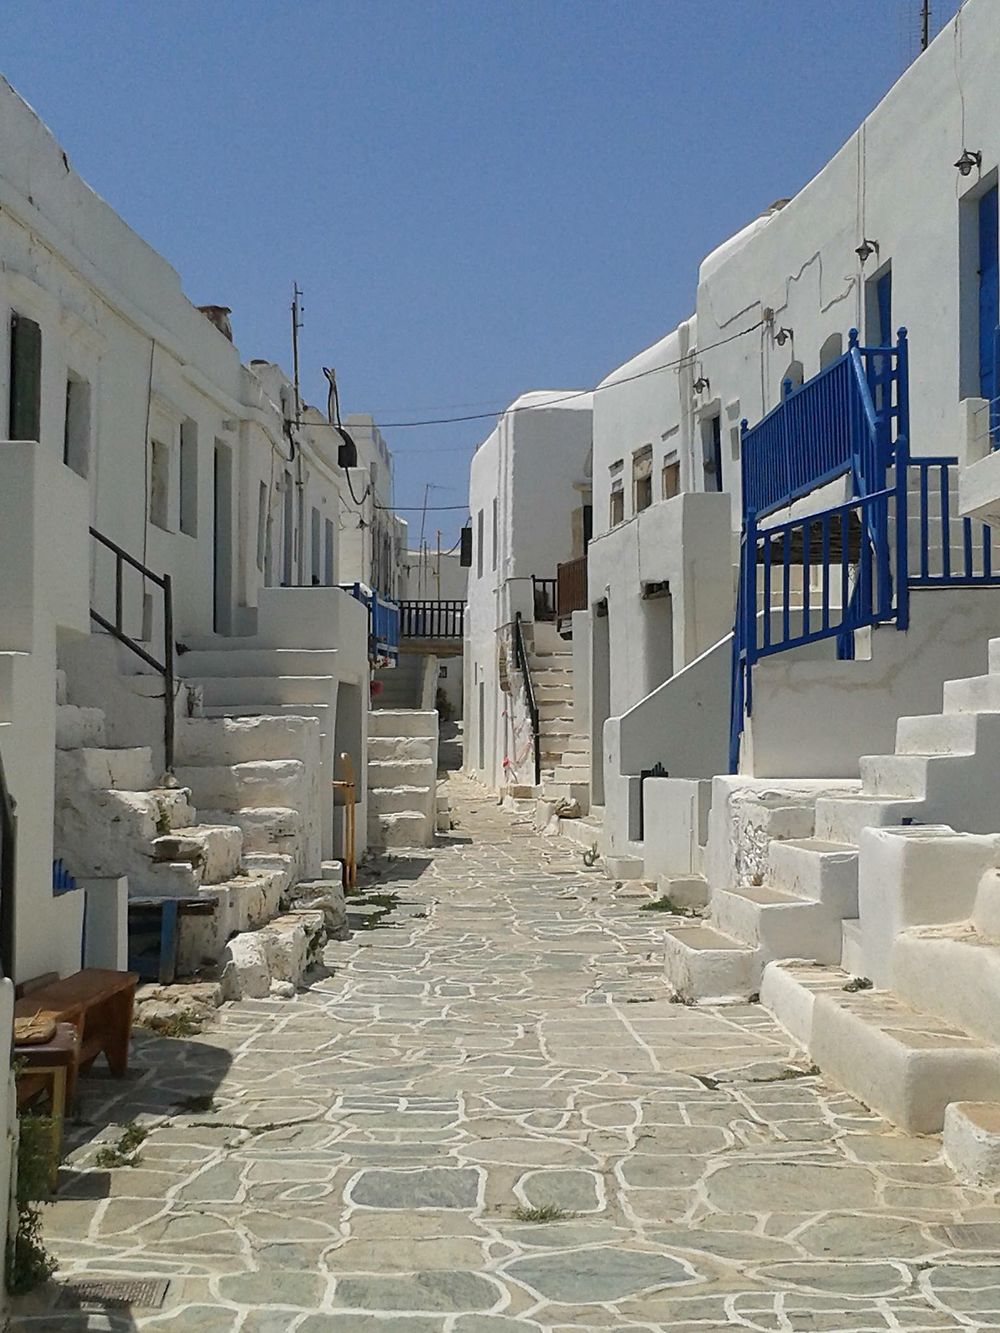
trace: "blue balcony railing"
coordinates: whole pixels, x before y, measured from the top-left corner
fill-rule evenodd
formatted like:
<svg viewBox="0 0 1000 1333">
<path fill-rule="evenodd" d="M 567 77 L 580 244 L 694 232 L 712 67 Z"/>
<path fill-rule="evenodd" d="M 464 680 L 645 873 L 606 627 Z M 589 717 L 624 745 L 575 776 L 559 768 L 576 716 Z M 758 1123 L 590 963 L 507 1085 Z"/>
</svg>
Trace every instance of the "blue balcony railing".
<svg viewBox="0 0 1000 1333">
<path fill-rule="evenodd" d="M 400 609 L 397 603 L 385 598 L 367 584 L 357 582 L 338 585 L 367 607 L 369 618 L 369 662 L 374 667 L 395 667 L 398 663 L 400 632 Z"/>
</svg>

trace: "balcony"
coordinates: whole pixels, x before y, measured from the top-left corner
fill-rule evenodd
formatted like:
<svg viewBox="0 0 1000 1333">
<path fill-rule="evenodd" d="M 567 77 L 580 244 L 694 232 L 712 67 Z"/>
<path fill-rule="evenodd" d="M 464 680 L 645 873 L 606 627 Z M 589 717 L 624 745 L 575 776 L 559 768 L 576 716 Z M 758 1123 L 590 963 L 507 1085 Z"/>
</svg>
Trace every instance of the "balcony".
<svg viewBox="0 0 1000 1333">
<path fill-rule="evenodd" d="M 389 667 L 398 665 L 400 631 L 400 608 L 398 604 L 382 597 L 378 592 L 364 583 L 357 582 L 352 584 L 341 584 L 340 587 L 366 606 L 369 614 L 369 662 L 374 667 Z"/>
<path fill-rule="evenodd" d="M 434 642 L 461 641 L 464 633 L 465 601 L 460 599 L 424 599 L 403 601 L 399 603 L 401 639 L 429 640 Z"/>
</svg>

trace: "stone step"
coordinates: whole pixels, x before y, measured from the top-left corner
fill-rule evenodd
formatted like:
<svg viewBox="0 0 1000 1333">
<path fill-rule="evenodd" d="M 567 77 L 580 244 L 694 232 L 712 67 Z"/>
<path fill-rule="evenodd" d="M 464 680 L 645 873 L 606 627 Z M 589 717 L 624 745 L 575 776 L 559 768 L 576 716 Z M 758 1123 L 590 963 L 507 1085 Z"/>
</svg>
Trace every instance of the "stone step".
<svg viewBox="0 0 1000 1333">
<path fill-rule="evenodd" d="M 877 797 L 906 798 L 921 801 L 926 798 L 929 767 L 955 762 L 954 756 L 898 755 L 863 755 L 859 761 L 859 770 L 862 781 L 862 795 Z"/>
<path fill-rule="evenodd" d="M 583 850 L 588 852 L 596 845 L 599 849 L 603 834 L 603 825 L 591 816 L 585 816 L 578 819 L 561 819 L 559 823 L 559 831 L 562 838 Z"/>
<path fill-rule="evenodd" d="M 242 834 L 244 853 L 275 853 L 291 856 L 298 865 L 305 836 L 302 815 L 296 807 L 248 807 L 229 811 L 204 809 L 198 812 L 198 823 L 223 823 L 227 820 L 239 827 Z"/>
<path fill-rule="evenodd" d="M 712 927 L 722 933 L 762 954 L 757 967 L 774 958 L 804 958 L 831 964 L 839 962 L 841 953 L 841 919 L 819 901 L 802 899 L 766 885 L 738 887 L 713 891 L 711 899 Z"/>
<path fill-rule="evenodd" d="M 988 674 L 956 680 L 946 681 L 943 688 L 944 713 L 963 713 L 974 712 L 993 713 L 1000 712 L 1000 674 Z"/>
<path fill-rule="evenodd" d="M 66 704 L 58 704 L 56 710 L 56 748 L 63 750 L 105 746 L 105 713 L 101 708 L 82 707 Z"/>
<path fill-rule="evenodd" d="M 811 967 L 805 964 L 776 962 L 766 967 L 760 998 L 779 1023 L 803 1045 L 826 1076 L 907 1133 L 932 1134 L 941 1131 L 947 1104 L 953 1101 L 1000 1100 L 1000 1050 L 904 1003 L 889 991 L 871 989 L 848 992 L 843 989 L 850 979 L 842 969 Z"/>
<path fill-rule="evenodd" d="M 769 842 L 768 853 L 769 867 L 768 880 L 771 886 L 803 899 L 811 899 L 827 905 L 840 917 L 857 915 L 858 856 L 856 849 L 815 838 L 776 840 Z"/>
<path fill-rule="evenodd" d="M 368 737 L 397 737 L 436 736 L 438 729 L 438 714 L 432 710 L 400 709 L 375 709 L 369 712 L 368 724 Z"/>
<path fill-rule="evenodd" d="M 74 786 L 135 792 L 147 791 L 153 788 L 155 780 L 152 764 L 152 753 L 149 747 L 105 748 L 87 746 L 77 749 L 56 751 L 56 786 L 62 791 Z"/>
<path fill-rule="evenodd" d="M 978 1188 L 994 1190 L 1000 1188 L 1000 1102 L 951 1102 L 946 1109 L 942 1144 L 944 1157 L 961 1183 Z"/>
<path fill-rule="evenodd" d="M 953 924 L 912 928 L 897 935 L 891 953 L 892 987 L 902 1000 L 973 1035 L 996 1044 L 1000 1043 L 1000 943 L 981 936 L 970 921 Z"/>
<path fill-rule="evenodd" d="M 369 842 L 371 846 L 381 848 L 420 847 L 432 845 L 434 834 L 434 820 L 423 812 L 411 810 L 380 815 L 369 815 L 368 824 Z"/>
<path fill-rule="evenodd" d="M 657 889 L 659 897 L 668 899 L 678 907 L 690 909 L 702 909 L 708 905 L 710 897 L 708 883 L 704 876 L 695 874 L 687 875 L 660 874 L 657 879 Z"/>
<path fill-rule="evenodd" d="M 555 767 L 552 780 L 555 785 L 564 786 L 577 786 L 589 793 L 590 775 L 589 763 L 586 767 L 567 766 L 565 761 L 567 756 L 563 755 L 563 762 Z"/>
<path fill-rule="evenodd" d="M 551 801 L 574 801 L 579 805 L 581 812 L 586 813 L 589 803 L 589 783 L 576 781 L 570 778 L 562 779 L 559 775 L 560 770 L 557 769 L 553 778 L 542 782 L 542 798 Z"/>
<path fill-rule="evenodd" d="M 567 701 L 572 705 L 573 695 L 573 687 L 571 682 L 556 684 L 536 684 L 533 679 L 534 690 L 536 701 L 540 706 L 543 702 L 560 702 Z"/>
<path fill-rule="evenodd" d="M 151 862 L 151 849 L 156 838 L 195 823 L 195 812 L 189 801 L 189 792 L 184 788 L 167 788 L 138 792 L 72 787 L 57 789 L 54 816 L 54 854 L 63 858 L 73 874 L 79 877 L 113 877 L 145 873 Z"/>
<path fill-rule="evenodd" d="M 860 920 L 856 918 L 846 918 L 841 922 L 842 934 L 840 968 L 852 977 L 867 977 L 868 967 L 865 955 L 864 938 Z"/>
<path fill-rule="evenodd" d="M 643 858 L 636 856 L 618 855 L 605 857 L 605 868 L 609 876 L 617 880 L 642 880 L 645 876 L 645 867 Z"/>
<path fill-rule="evenodd" d="M 336 649 L 258 648 L 233 647 L 223 649 L 186 651 L 176 657 L 178 672 L 184 679 L 199 682 L 210 679 L 230 679 L 236 677 L 266 678 L 296 676 L 329 676 L 337 674 L 339 653 Z"/>
<path fill-rule="evenodd" d="M 313 753 L 308 747 L 313 736 L 320 731 L 316 721 L 310 717 L 271 714 L 263 716 L 233 716 L 205 718 L 178 719 L 176 733 L 176 761 L 183 766 L 216 766 L 268 760 L 283 760 Z"/>
<path fill-rule="evenodd" d="M 237 826 L 230 824 L 216 825 L 198 825 L 176 828 L 169 834 L 157 836 L 152 843 L 152 859 L 154 863 L 188 862 L 200 869 L 200 883 L 205 884 L 223 883 L 239 872 L 242 854 L 242 833 Z"/>
<path fill-rule="evenodd" d="M 561 764 L 565 768 L 589 774 L 590 770 L 590 754 L 580 750 L 566 749 L 562 753 Z"/>
<path fill-rule="evenodd" d="M 200 718 L 214 721 L 225 720 L 256 720 L 264 722 L 271 720 L 280 721 L 287 719 L 318 721 L 320 734 L 326 736 L 332 735 L 335 724 L 335 711 L 329 703 L 274 703 L 256 702 L 252 703 L 202 705 Z"/>
<path fill-rule="evenodd" d="M 967 755 L 975 753 L 980 729 L 991 718 L 997 719 L 992 727 L 1000 727 L 1000 714 L 942 713 L 922 716 L 900 717 L 897 722 L 895 751 L 897 755 L 920 755 L 943 754 Z"/>
<path fill-rule="evenodd" d="M 590 739 L 589 736 L 574 733 L 570 737 L 564 753 L 580 753 L 585 755 L 589 758 L 591 751 Z"/>
<path fill-rule="evenodd" d="M 200 686 L 205 705 L 226 705 L 244 703 L 284 704 L 328 701 L 332 696 L 336 683 L 336 677 L 329 675 L 291 675 L 287 676 L 236 676 L 200 679 L 194 682 Z"/>
<path fill-rule="evenodd" d="M 819 797 L 815 809 L 815 836 L 824 841 L 843 844 L 856 849 L 859 844 L 865 827 L 883 827 L 902 824 L 905 820 L 919 816 L 922 804 L 919 800 L 903 798 L 894 799 L 854 795 L 839 797 Z"/>
<path fill-rule="evenodd" d="M 681 998 L 717 1002 L 744 1000 L 757 989 L 757 953 L 745 944 L 704 924 L 668 928 L 665 933 L 665 973 L 667 981 Z"/>
<path fill-rule="evenodd" d="M 537 702 L 538 714 L 543 728 L 555 720 L 564 720 L 568 723 L 572 723 L 573 711 L 572 698 L 558 701 L 543 701 Z"/>
<path fill-rule="evenodd" d="M 308 801 L 306 768 L 302 761 L 291 759 L 240 762 L 229 765 L 178 767 L 174 770 L 178 780 L 190 788 L 196 808 L 231 810 L 242 808 L 281 807 L 304 808 Z"/>
<path fill-rule="evenodd" d="M 399 785 L 391 787 L 368 787 L 368 808 L 369 816 L 413 811 L 425 814 L 437 808 L 433 789 L 428 786 Z"/>
<path fill-rule="evenodd" d="M 531 674 L 533 687 L 550 686 L 567 686 L 572 688 L 572 672 L 552 667 L 537 668 L 531 667 Z"/>
<path fill-rule="evenodd" d="M 426 758 L 415 758 L 411 759 L 368 760 L 368 788 L 390 788 L 398 786 L 407 786 L 425 788 L 433 788 L 436 781 L 436 773 L 433 760 Z"/>
<path fill-rule="evenodd" d="M 368 761 L 387 761 L 413 759 L 433 760 L 435 751 L 435 738 L 428 736 L 396 737 L 370 736 L 368 740 Z"/>
</svg>

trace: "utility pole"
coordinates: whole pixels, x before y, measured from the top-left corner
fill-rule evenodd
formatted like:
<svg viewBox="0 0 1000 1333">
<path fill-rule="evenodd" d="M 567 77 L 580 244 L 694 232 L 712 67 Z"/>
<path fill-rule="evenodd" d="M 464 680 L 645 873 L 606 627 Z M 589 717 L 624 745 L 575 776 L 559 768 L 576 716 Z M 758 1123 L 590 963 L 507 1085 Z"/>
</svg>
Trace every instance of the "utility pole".
<svg viewBox="0 0 1000 1333">
<path fill-rule="evenodd" d="M 930 40 L 930 0 L 922 0 L 921 7 L 921 44 L 920 48 L 922 52 L 928 48 Z"/>
<path fill-rule="evenodd" d="M 301 303 L 302 291 L 295 282 L 293 286 L 293 300 L 291 304 L 292 343 L 293 359 L 293 374 L 295 405 L 295 427 L 301 427 L 301 406 L 298 333 L 303 326 L 301 315 L 304 307 Z"/>
<path fill-rule="evenodd" d="M 436 584 L 437 600 L 441 600 L 441 531 L 440 528 L 437 532 L 436 567 Z"/>
</svg>

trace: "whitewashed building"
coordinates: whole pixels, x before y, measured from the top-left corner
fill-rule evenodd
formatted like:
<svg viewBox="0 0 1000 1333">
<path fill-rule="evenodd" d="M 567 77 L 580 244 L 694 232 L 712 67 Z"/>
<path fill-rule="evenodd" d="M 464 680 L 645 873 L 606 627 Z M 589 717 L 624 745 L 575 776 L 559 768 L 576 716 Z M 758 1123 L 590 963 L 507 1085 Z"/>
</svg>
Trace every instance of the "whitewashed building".
<svg viewBox="0 0 1000 1333">
<path fill-rule="evenodd" d="M 209 898 L 213 914 L 180 934 L 179 967 L 226 962 L 227 987 L 267 988 L 269 975 L 297 978 L 305 963 L 317 912 L 270 920 L 302 880 L 336 885 L 343 824 L 331 787 L 339 753 L 350 754 L 359 783 L 358 853 L 364 852 L 369 685 L 373 648 L 369 607 L 339 583 L 395 593 L 406 528 L 391 512 L 391 455 L 370 416 L 347 417 L 346 436 L 322 413 L 299 405 L 286 375 L 268 362 L 241 364 L 225 307 L 192 305 L 173 269 L 88 188 L 31 107 L 0 80 L 0 657 L 0 756 L 3 778 L 0 1028 L 9 1033 L 13 983 L 53 970 L 64 976 L 83 965 L 124 966 L 129 898 Z M 266 925 L 269 944 L 240 945 Z M 16 861 L 12 854 L 10 812 L 16 814 Z"/>
<path fill-rule="evenodd" d="M 544 770 L 555 778 L 578 730 L 572 702 L 573 647 L 558 633 L 556 595 L 558 566 L 584 554 L 591 502 L 592 399 L 588 392 L 548 391 L 523 394 L 503 413 L 497 426 L 476 451 L 470 468 L 470 514 L 473 556 L 468 581 L 464 659 L 464 769 L 493 789 L 536 788 Z M 528 698 L 528 676 L 534 685 L 533 698 Z"/>
</svg>

